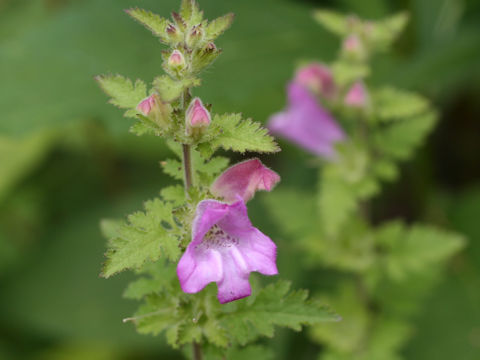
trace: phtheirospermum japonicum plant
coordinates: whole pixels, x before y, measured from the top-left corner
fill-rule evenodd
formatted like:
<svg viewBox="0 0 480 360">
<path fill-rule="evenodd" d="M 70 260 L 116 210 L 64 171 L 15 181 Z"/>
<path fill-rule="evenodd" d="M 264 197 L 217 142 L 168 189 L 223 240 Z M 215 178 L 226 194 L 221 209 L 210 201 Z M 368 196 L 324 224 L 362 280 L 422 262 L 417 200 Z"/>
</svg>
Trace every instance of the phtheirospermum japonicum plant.
<svg viewBox="0 0 480 360">
<path fill-rule="evenodd" d="M 296 144 L 314 156 L 309 165 L 315 164 L 319 167 L 318 187 L 310 189 L 278 189 L 265 199 L 283 232 L 294 237 L 300 251 L 304 251 L 304 263 L 315 269 L 323 269 L 321 274 L 336 278 L 334 287 L 323 287 L 324 297 L 331 302 L 343 317 L 342 322 L 315 325 L 310 332 L 312 339 L 325 346 L 319 358 L 326 360 L 381 360 L 400 359 L 401 350 L 413 332 L 411 320 L 420 309 L 421 301 L 440 276 L 447 260 L 462 247 L 464 242 L 461 236 L 429 225 L 407 224 L 398 220 L 392 220 L 372 226 L 372 198 L 380 193 L 382 184 L 396 180 L 399 176 L 399 163 L 410 158 L 434 127 L 437 120 L 437 113 L 426 98 L 412 92 L 401 90 L 388 85 L 376 87 L 368 80 L 372 70 L 369 59 L 377 52 L 388 50 L 407 23 L 407 15 L 400 14 L 378 21 L 369 21 L 328 11 L 317 11 L 314 18 L 327 29 L 340 37 L 342 45 L 337 59 L 330 64 L 316 61 L 302 62 L 287 89 L 288 104 L 285 110 L 272 116 L 268 124 L 271 131 Z"/>
<path fill-rule="evenodd" d="M 138 7 L 125 12 L 150 30 L 166 47 L 163 53 L 163 75 L 154 78 L 151 88 L 139 79 L 134 82 L 119 75 L 97 76 L 98 83 L 116 106 L 126 110 L 125 115 L 136 120 L 131 129 L 132 134 L 156 136 L 165 140 L 172 152 L 173 158 L 160 161 L 164 171 L 177 182 L 160 190 L 159 196 L 146 202 L 143 210 L 129 215 L 125 221 L 102 221 L 102 228 L 109 240 L 102 275 L 107 278 L 124 270 L 132 270 L 140 277 L 125 290 L 125 297 L 143 301 L 137 313 L 123 321 L 134 323 L 139 333 L 156 335 L 164 333 L 169 344 L 175 348 L 182 348 L 187 356 L 199 359 L 203 356 L 228 358 L 238 351 L 248 351 L 249 356 L 258 359 L 267 356 L 268 351 L 258 346 L 245 350 L 245 346 L 263 336 L 272 337 L 276 326 L 287 327 L 298 331 L 305 325 L 339 320 L 338 316 L 314 299 L 309 299 L 306 290 L 294 291 L 286 280 L 271 281 L 266 287 L 261 285 L 263 280 L 249 275 L 254 272 L 269 276 L 278 275 L 276 261 L 277 249 L 275 243 L 252 224 L 248 216 L 246 204 L 258 190 L 271 191 L 280 179 L 279 175 L 265 166 L 257 158 L 247 159 L 228 168 L 229 158 L 213 155 L 219 149 L 238 152 L 276 153 L 280 150 L 274 140 L 260 124 L 236 114 L 214 114 L 215 107 L 194 96 L 194 88 L 200 85 L 200 73 L 215 61 L 221 52 L 214 43 L 215 39 L 230 27 L 234 16 L 229 14 L 208 22 L 194 0 L 183 0 L 179 12 L 173 12 L 171 21 Z"/>
</svg>

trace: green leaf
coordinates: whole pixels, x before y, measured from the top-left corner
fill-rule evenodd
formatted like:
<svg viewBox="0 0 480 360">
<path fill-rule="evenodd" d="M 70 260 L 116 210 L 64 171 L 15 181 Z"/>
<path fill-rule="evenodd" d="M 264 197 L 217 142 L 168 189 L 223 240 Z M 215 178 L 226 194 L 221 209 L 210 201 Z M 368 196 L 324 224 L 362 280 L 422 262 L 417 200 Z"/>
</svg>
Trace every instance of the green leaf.
<svg viewBox="0 0 480 360">
<path fill-rule="evenodd" d="M 159 261 L 145 265 L 140 273 L 146 275 L 130 283 L 123 294 L 125 298 L 138 300 L 143 298 L 147 295 L 157 293 L 163 290 L 169 291 L 173 291 L 171 284 L 176 276 L 175 268 L 172 264 Z"/>
<path fill-rule="evenodd" d="M 160 193 L 162 198 L 166 201 L 170 201 L 171 202 L 176 206 L 182 205 L 185 201 L 185 191 L 182 185 L 177 185 L 173 186 L 170 186 L 163 189 L 162 189 Z"/>
<path fill-rule="evenodd" d="M 387 48 L 394 42 L 404 29 L 407 23 L 409 18 L 407 13 L 402 12 L 394 15 L 383 20 L 373 22 L 373 26 L 369 27 L 368 36 L 370 43 L 380 50 Z"/>
<path fill-rule="evenodd" d="M 206 161 L 197 150 L 196 152 L 192 152 L 193 164 L 196 176 L 195 181 L 200 183 L 207 187 L 209 187 L 215 178 L 227 167 L 229 163 L 229 159 L 224 157 L 214 157 Z"/>
<path fill-rule="evenodd" d="M 166 29 L 168 21 L 158 15 L 146 10 L 137 8 L 135 8 L 126 10 L 126 13 L 150 30 L 153 34 L 159 38 L 162 43 L 168 44 L 169 40 L 167 36 Z"/>
<path fill-rule="evenodd" d="M 337 12 L 328 10 L 316 10 L 314 13 L 314 19 L 320 24 L 328 30 L 333 33 L 342 36 L 347 35 L 348 31 L 348 24 L 346 16 Z"/>
<path fill-rule="evenodd" d="M 128 221 L 121 226 L 116 231 L 116 235 L 109 240 L 108 247 L 106 254 L 107 259 L 104 265 L 102 276 L 107 278 L 117 273 L 126 269 L 137 269 L 143 265 L 146 261 L 156 261 L 163 255 L 173 261 L 176 261 L 180 255 L 179 241 L 175 233 L 177 226 L 172 216 L 172 205 L 159 199 L 154 199 L 145 203 L 145 212 L 138 212 L 128 216 Z"/>
<path fill-rule="evenodd" d="M 308 300 L 308 292 L 304 290 L 294 291 L 290 291 L 290 283 L 286 281 L 279 281 L 260 290 L 258 294 L 243 301 L 232 303 L 225 307 L 226 313 L 223 315 L 222 320 L 230 335 L 239 343 L 243 345 L 261 336 L 273 337 L 275 326 L 287 327 L 296 331 L 300 331 L 303 325 L 311 325 L 325 322 L 338 321 L 340 318 L 324 306 L 313 300 Z"/>
<path fill-rule="evenodd" d="M 147 89 L 145 83 L 142 81 L 137 79 L 134 85 L 131 80 L 119 75 L 100 75 L 95 78 L 104 92 L 111 98 L 108 102 L 122 109 L 135 109 L 140 102 L 147 97 Z M 124 116 L 135 117 L 136 112 L 127 111 Z"/>
<path fill-rule="evenodd" d="M 465 242 L 462 236 L 429 226 L 416 225 L 409 228 L 398 222 L 393 222 L 382 226 L 377 232 L 376 237 L 377 244 L 382 247 L 384 256 L 382 262 L 384 270 L 392 279 L 399 281 L 417 273 L 421 273 L 433 266 L 443 262 L 463 247 Z"/>
<path fill-rule="evenodd" d="M 370 75 L 370 69 L 367 65 L 359 63 L 357 64 L 353 64 L 350 62 L 336 61 L 332 66 L 332 68 L 335 80 L 339 85 L 345 86 L 349 85 L 355 81 L 359 79 L 364 79 Z"/>
<path fill-rule="evenodd" d="M 278 152 L 280 149 L 272 137 L 268 134 L 268 130 L 262 127 L 260 123 L 252 121 L 251 119 L 243 120 L 241 114 L 226 114 L 224 115 L 215 115 L 210 128 L 210 132 L 217 133 L 210 144 L 213 149 L 220 147 L 225 149 L 243 153 L 246 151 L 265 153 Z"/>
<path fill-rule="evenodd" d="M 374 93 L 373 96 L 375 106 L 378 115 L 381 120 L 396 120 L 417 115 L 426 111 L 429 107 L 429 102 L 424 98 L 414 93 L 408 92 L 388 87 L 379 90 Z"/>
<path fill-rule="evenodd" d="M 158 77 L 154 79 L 153 85 L 159 94 L 161 99 L 166 102 L 172 102 L 178 99 L 186 89 L 196 86 L 200 86 L 200 80 L 195 78 L 186 79 L 180 80 L 175 80 L 170 77 L 166 75 Z"/>
<path fill-rule="evenodd" d="M 385 127 L 373 134 L 373 143 L 380 153 L 401 160 L 406 159 L 410 156 L 414 149 L 421 144 L 432 129 L 436 121 L 437 117 L 436 113 L 432 111 L 412 117 L 402 121 L 395 122 Z"/>
<path fill-rule="evenodd" d="M 174 179 L 182 181 L 183 179 L 183 167 L 182 163 L 178 160 L 174 159 L 168 159 L 166 160 L 161 162 L 161 166 L 162 166 L 164 172 L 174 178 Z"/>
<path fill-rule="evenodd" d="M 325 323 L 314 326 L 311 331 L 313 339 L 320 343 L 327 345 L 327 347 L 334 349 L 341 353 L 351 354 L 360 349 L 367 337 L 370 323 L 369 315 L 366 309 L 359 300 L 357 290 L 354 283 L 347 281 L 343 281 L 340 285 L 335 294 L 323 294 L 322 298 L 328 303 L 334 305 L 336 309 L 342 316 L 342 321 L 335 323 Z"/>
<path fill-rule="evenodd" d="M 188 25 L 192 26 L 197 25 L 201 23 L 203 18 L 203 13 L 199 8 L 198 3 L 194 0 L 182 0 L 182 2 L 180 12 L 181 17 L 186 21 Z"/>
<path fill-rule="evenodd" d="M 229 13 L 210 22 L 206 29 L 206 38 L 210 41 L 214 40 L 225 32 L 232 24 L 235 16 L 233 13 Z"/>
</svg>

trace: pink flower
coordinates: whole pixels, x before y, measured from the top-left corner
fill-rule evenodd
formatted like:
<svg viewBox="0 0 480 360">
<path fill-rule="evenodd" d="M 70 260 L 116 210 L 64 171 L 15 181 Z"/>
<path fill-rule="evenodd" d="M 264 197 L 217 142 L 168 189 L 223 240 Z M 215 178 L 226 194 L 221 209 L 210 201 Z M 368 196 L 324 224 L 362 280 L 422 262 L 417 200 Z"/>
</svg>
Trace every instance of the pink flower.
<svg viewBox="0 0 480 360">
<path fill-rule="evenodd" d="M 137 107 L 137 110 L 141 112 L 146 116 L 148 116 L 156 104 L 156 100 L 155 95 L 151 95 L 139 103 Z"/>
<path fill-rule="evenodd" d="M 336 86 L 330 69 L 326 66 L 322 64 L 318 63 L 313 63 L 301 68 L 297 71 L 294 80 L 295 83 L 299 84 L 313 92 L 314 94 L 322 96 L 326 98 L 331 99 L 336 96 Z"/>
<path fill-rule="evenodd" d="M 231 167 L 221 174 L 211 186 L 211 191 L 213 195 L 220 197 L 227 202 L 234 202 L 239 195 L 246 202 L 252 198 L 257 190 L 262 190 L 271 191 L 280 179 L 279 175 L 275 172 L 264 166 L 259 159 L 252 159 L 239 163 Z"/>
<path fill-rule="evenodd" d="M 288 106 L 285 111 L 275 114 L 269 120 L 268 127 L 272 132 L 284 137 L 299 145 L 312 153 L 332 159 L 335 155 L 333 144 L 344 139 L 345 135 L 343 131 L 331 115 L 323 108 L 309 91 L 296 83 L 291 83 L 288 87 Z"/>
<path fill-rule="evenodd" d="M 353 107 L 361 108 L 366 106 L 368 101 L 368 94 L 363 82 L 361 81 L 356 81 L 351 87 L 348 91 L 343 102 L 347 105 Z"/>
<path fill-rule="evenodd" d="M 209 112 L 204 106 L 200 98 L 197 97 L 193 99 L 188 108 L 186 112 L 186 121 L 187 127 L 205 127 L 209 125 L 211 121 L 211 117 Z"/>
<path fill-rule="evenodd" d="M 198 204 L 192 228 L 192 240 L 179 262 L 177 268 L 177 273 L 182 290 L 187 293 L 196 293 L 202 290 L 209 283 L 216 282 L 218 289 L 218 299 L 222 304 L 249 296 L 251 292 L 249 281 L 249 272 L 256 271 L 266 275 L 273 275 L 278 274 L 276 263 L 276 245 L 265 235 L 252 225 L 248 217 L 246 205 L 239 196 L 237 201 L 232 204 L 228 204 L 213 200 L 204 200 Z"/>
</svg>

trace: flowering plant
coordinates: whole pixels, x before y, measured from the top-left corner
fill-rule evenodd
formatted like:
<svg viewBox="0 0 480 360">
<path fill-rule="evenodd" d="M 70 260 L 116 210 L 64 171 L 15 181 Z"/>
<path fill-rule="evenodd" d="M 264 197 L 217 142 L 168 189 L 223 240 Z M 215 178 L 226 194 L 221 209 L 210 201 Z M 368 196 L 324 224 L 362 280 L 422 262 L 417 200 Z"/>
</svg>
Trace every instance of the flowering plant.
<svg viewBox="0 0 480 360">
<path fill-rule="evenodd" d="M 315 18 L 329 30 L 342 38 L 343 44 L 338 59 L 330 65 L 314 62 L 301 67 L 287 88 L 288 102 L 287 110 L 271 116 L 269 127 L 273 132 L 293 142 L 324 161 L 319 170 L 318 189 L 313 196 L 307 189 L 278 189 L 266 201 L 279 226 L 290 236 L 295 236 L 297 245 L 312 268 L 338 280 L 333 288 L 321 286 L 324 296 L 332 302 L 342 315 L 343 321 L 337 324 L 317 324 L 311 331 L 311 338 L 325 347 L 320 358 L 325 360 L 340 359 L 380 360 L 399 359 L 400 350 L 413 330 L 408 321 L 418 312 L 420 301 L 434 285 L 446 260 L 463 246 L 463 237 L 428 225 L 417 224 L 409 226 L 398 220 L 391 220 L 378 226 L 374 226 L 385 214 L 375 214 L 371 199 L 380 192 L 382 183 L 395 180 L 399 177 L 398 162 L 409 158 L 435 125 L 437 114 L 426 99 L 416 94 L 390 87 L 374 87 L 368 80 L 371 70 L 369 59 L 377 51 L 388 49 L 406 24 L 407 18 L 403 13 L 384 20 L 373 22 L 328 11 L 317 11 Z M 290 203 L 289 211 L 280 205 Z"/>
<path fill-rule="evenodd" d="M 148 134 L 165 138 L 168 145 L 177 158 L 162 161 L 163 170 L 177 180 L 183 180 L 183 185 L 175 185 L 162 189 L 159 197 L 144 203 L 145 211 L 131 214 L 126 221 L 102 221 L 102 227 L 109 241 L 102 275 L 107 278 L 129 268 L 142 277 L 126 288 L 125 297 L 142 300 L 143 304 L 135 315 L 124 320 L 134 323 L 140 333 L 157 334 L 165 330 L 168 343 L 176 348 L 189 344 L 193 345 L 190 355 L 199 360 L 204 350 L 209 354 L 233 354 L 237 347 L 253 342 L 260 336 L 273 336 L 274 325 L 300 330 L 302 326 L 338 320 L 338 316 L 314 300 L 307 300 L 307 291 L 290 291 L 290 283 L 279 280 L 262 288 L 259 281 L 250 278 L 251 271 L 271 276 L 278 274 L 275 243 L 252 224 L 249 219 L 246 204 L 258 190 L 270 191 L 281 180 L 279 176 L 255 158 L 241 162 L 225 170 L 230 162 L 227 158 L 213 155 L 218 148 L 240 152 L 274 153 L 280 150 L 266 129 L 250 119 L 243 119 L 241 114 L 212 114 L 213 107 L 197 97 L 192 99 L 193 89 L 201 84 L 199 74 L 221 54 L 214 42 L 232 23 L 234 15 L 228 14 L 208 23 L 194 0 L 182 0 L 180 12 L 172 12 L 172 21 L 141 9 L 131 9 L 126 12 L 151 31 L 160 41 L 170 48 L 163 53 L 163 68 L 166 74 L 156 77 L 150 90 L 142 80 L 131 81 L 119 75 L 101 75 L 97 80 L 114 105 L 126 110 L 125 115 L 136 120 L 130 131 L 138 136 Z M 216 283 L 218 291 L 213 288 L 209 283 Z"/>
</svg>

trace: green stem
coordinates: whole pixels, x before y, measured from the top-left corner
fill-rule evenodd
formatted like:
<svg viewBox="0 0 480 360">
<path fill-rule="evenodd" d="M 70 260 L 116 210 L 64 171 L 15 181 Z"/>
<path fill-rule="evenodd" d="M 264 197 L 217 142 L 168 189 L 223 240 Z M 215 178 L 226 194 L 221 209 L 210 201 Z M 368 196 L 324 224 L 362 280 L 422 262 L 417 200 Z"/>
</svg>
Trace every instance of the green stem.
<svg viewBox="0 0 480 360">
<path fill-rule="evenodd" d="M 195 342 L 194 341 L 192 345 L 193 347 L 193 359 L 196 360 L 202 360 L 202 352 L 201 345 Z"/>
<path fill-rule="evenodd" d="M 192 187 L 193 183 L 193 174 L 191 156 L 191 150 L 190 145 L 186 144 L 182 144 L 183 156 L 184 181 L 185 190 L 188 195 L 188 190 Z M 191 99 L 190 89 L 186 89 L 182 97 L 182 105 L 184 114 L 185 114 L 188 106 Z"/>
<path fill-rule="evenodd" d="M 190 145 L 184 144 L 182 145 L 183 153 L 183 161 L 184 175 L 184 179 L 185 191 L 188 192 L 188 191 L 191 187 L 193 183 L 192 175 L 192 171 L 191 154 Z"/>
</svg>

